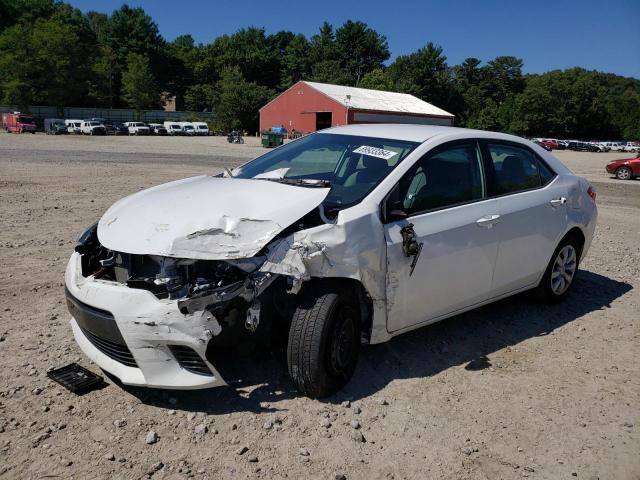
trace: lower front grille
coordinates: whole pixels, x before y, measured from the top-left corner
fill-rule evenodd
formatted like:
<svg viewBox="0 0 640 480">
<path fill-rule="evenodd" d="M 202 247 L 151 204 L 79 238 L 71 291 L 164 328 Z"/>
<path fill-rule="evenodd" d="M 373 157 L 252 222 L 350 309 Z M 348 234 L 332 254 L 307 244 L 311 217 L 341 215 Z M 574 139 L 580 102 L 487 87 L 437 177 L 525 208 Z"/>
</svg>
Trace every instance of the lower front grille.
<svg viewBox="0 0 640 480">
<path fill-rule="evenodd" d="M 130 351 L 126 345 L 113 342 L 104 338 L 102 338 L 81 327 L 81 329 L 87 339 L 100 351 L 107 356 L 118 362 L 130 367 L 137 367 L 137 364 Z"/>
<path fill-rule="evenodd" d="M 192 349 L 190 347 L 178 345 L 168 345 L 168 347 L 182 368 L 192 373 L 209 376 L 214 376 L 200 356 Z"/>
</svg>

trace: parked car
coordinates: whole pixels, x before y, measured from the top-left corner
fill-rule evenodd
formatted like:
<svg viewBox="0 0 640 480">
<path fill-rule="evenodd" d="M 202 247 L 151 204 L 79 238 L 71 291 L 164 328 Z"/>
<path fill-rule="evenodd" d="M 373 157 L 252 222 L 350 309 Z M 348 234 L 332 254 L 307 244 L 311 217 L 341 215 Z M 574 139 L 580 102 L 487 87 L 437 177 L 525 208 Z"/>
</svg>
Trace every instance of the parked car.
<svg viewBox="0 0 640 480">
<path fill-rule="evenodd" d="M 165 121 L 164 124 L 165 128 L 166 128 L 169 135 L 183 135 L 184 133 L 182 129 L 182 125 L 180 123 L 176 122 Z"/>
<path fill-rule="evenodd" d="M 606 152 L 610 151 L 610 147 L 606 146 L 603 142 L 597 142 L 593 141 L 595 142 L 590 142 L 588 143 L 596 147 L 596 151 L 601 152 Z"/>
<path fill-rule="evenodd" d="M 65 123 L 67 125 L 67 129 L 69 133 L 77 134 L 81 134 L 81 132 L 82 120 L 72 119 L 67 119 L 66 118 Z"/>
<path fill-rule="evenodd" d="M 150 135 L 150 129 L 145 123 L 141 122 L 125 122 L 126 127 L 127 125 L 129 135 Z"/>
<path fill-rule="evenodd" d="M 640 176 L 640 155 L 636 156 L 638 157 L 632 158 L 620 159 L 611 161 L 607 164 L 606 169 L 607 173 L 615 175 L 619 180 L 630 180 Z"/>
<path fill-rule="evenodd" d="M 30 133 L 35 134 L 37 129 L 36 119 L 32 115 L 23 114 L 19 112 L 14 112 L 12 113 L 3 113 L 2 116 L 4 127 L 7 132 L 16 133 Z"/>
<path fill-rule="evenodd" d="M 129 133 L 128 127 L 122 123 L 116 122 L 106 122 L 105 127 L 107 135 L 115 135 L 113 136 L 122 135 L 128 135 Z"/>
<path fill-rule="evenodd" d="M 46 134 L 51 135 L 68 134 L 67 126 L 65 123 L 64 119 L 48 118 L 44 120 L 44 127 Z"/>
<path fill-rule="evenodd" d="M 168 135 L 168 132 L 166 128 L 161 124 L 150 123 L 149 125 L 150 131 L 151 134 L 156 135 L 164 136 Z"/>
<path fill-rule="evenodd" d="M 545 142 L 538 140 L 533 139 L 532 142 L 538 145 L 542 148 L 548 151 L 552 151 L 552 147 L 548 146 Z"/>
<path fill-rule="evenodd" d="M 560 143 L 556 140 L 550 139 L 540 139 L 540 142 L 547 147 L 553 150 L 554 149 L 561 149 L 562 147 Z"/>
<path fill-rule="evenodd" d="M 184 179 L 140 191 L 115 203 L 98 221 L 81 235 L 65 273 L 67 304 L 72 315 L 71 326 L 79 346 L 92 361 L 128 385 L 189 389 L 226 385 L 217 368 L 222 361 L 233 362 L 236 341 L 272 338 L 286 340 L 288 373 L 300 392 L 313 397 L 326 396 L 345 386 L 354 372 L 361 342 L 372 344 L 531 288 L 544 300 L 556 303 L 567 297 L 593 236 L 597 214 L 594 189 L 545 150 L 522 138 L 498 133 L 438 126 L 377 124 L 331 128 L 300 138 L 221 175 Z"/>
<path fill-rule="evenodd" d="M 182 125 L 182 131 L 183 135 L 191 136 L 195 136 L 196 132 L 194 126 L 190 123 L 185 123 L 180 125 Z"/>
<path fill-rule="evenodd" d="M 568 147 L 566 147 L 570 150 L 578 151 L 597 152 L 599 149 L 593 145 L 585 142 L 573 141 L 569 141 Z"/>
<path fill-rule="evenodd" d="M 204 136 L 208 136 L 209 134 L 209 128 L 206 122 L 192 122 L 195 132 L 196 135 Z"/>
<path fill-rule="evenodd" d="M 106 129 L 104 125 L 98 121 L 91 120 L 89 121 L 83 121 L 80 130 L 82 134 L 87 135 L 106 135 Z"/>
<path fill-rule="evenodd" d="M 624 152 L 640 152 L 640 143 L 634 142 L 627 142 L 623 149 Z"/>
<path fill-rule="evenodd" d="M 604 146 L 608 147 L 610 151 L 623 151 L 625 144 L 624 144 L 620 142 L 602 142 Z"/>
</svg>

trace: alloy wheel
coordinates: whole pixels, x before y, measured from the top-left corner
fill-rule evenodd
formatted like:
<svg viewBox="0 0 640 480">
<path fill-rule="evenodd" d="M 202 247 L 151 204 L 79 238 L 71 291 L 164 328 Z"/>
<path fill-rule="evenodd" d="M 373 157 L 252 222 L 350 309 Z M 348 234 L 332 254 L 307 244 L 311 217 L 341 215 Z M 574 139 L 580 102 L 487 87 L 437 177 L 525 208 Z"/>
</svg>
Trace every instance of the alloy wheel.
<svg viewBox="0 0 640 480">
<path fill-rule="evenodd" d="M 555 295 L 562 295 L 570 286 L 574 278 L 577 267 L 577 256 L 575 248 L 571 245 L 565 245 L 558 253 L 552 269 L 551 278 L 551 289 Z"/>
</svg>

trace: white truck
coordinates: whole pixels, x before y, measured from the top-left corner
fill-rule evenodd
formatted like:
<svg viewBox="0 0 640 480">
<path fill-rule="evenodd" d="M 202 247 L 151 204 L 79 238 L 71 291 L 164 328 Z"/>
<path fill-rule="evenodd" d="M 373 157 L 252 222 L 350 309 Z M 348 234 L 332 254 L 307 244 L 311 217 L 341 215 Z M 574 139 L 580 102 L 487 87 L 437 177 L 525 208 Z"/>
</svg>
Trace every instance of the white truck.
<svg viewBox="0 0 640 480">
<path fill-rule="evenodd" d="M 103 123 L 97 120 L 86 120 L 81 123 L 80 132 L 84 135 L 106 135 L 106 128 Z"/>
<path fill-rule="evenodd" d="M 81 128 L 83 121 L 78 119 L 67 119 L 65 120 L 65 124 L 67 127 L 68 133 L 80 134 L 81 132 Z"/>
<path fill-rule="evenodd" d="M 150 135 L 150 129 L 145 123 L 141 122 L 124 122 L 128 129 L 129 135 Z"/>
<path fill-rule="evenodd" d="M 172 121 L 164 121 L 164 126 L 169 134 L 170 135 L 183 135 L 182 125 L 178 122 Z"/>
</svg>

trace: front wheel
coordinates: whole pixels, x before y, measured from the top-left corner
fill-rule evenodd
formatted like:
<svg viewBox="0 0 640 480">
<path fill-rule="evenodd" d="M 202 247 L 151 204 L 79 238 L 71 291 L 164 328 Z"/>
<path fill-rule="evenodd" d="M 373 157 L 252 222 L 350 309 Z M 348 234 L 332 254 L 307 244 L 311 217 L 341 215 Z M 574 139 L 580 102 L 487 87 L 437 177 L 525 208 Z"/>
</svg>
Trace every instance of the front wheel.
<svg viewBox="0 0 640 480">
<path fill-rule="evenodd" d="M 324 397 L 336 392 L 346 385 L 354 373 L 358 358 L 360 344 L 359 309 L 354 295 L 338 285 L 322 284 L 308 284 L 301 292 L 298 305 L 292 319 L 289 335 L 287 351 L 287 364 L 290 377 L 300 392 L 311 397 Z"/>
<path fill-rule="evenodd" d="M 620 180 L 627 180 L 631 179 L 632 175 L 631 169 L 625 166 L 618 168 L 615 173 L 616 178 Z"/>
<path fill-rule="evenodd" d="M 563 300 L 568 294 L 576 276 L 581 252 L 581 244 L 572 236 L 568 236 L 563 239 L 554 252 L 549 264 L 537 289 L 538 298 L 548 303 L 557 303 Z"/>
</svg>

